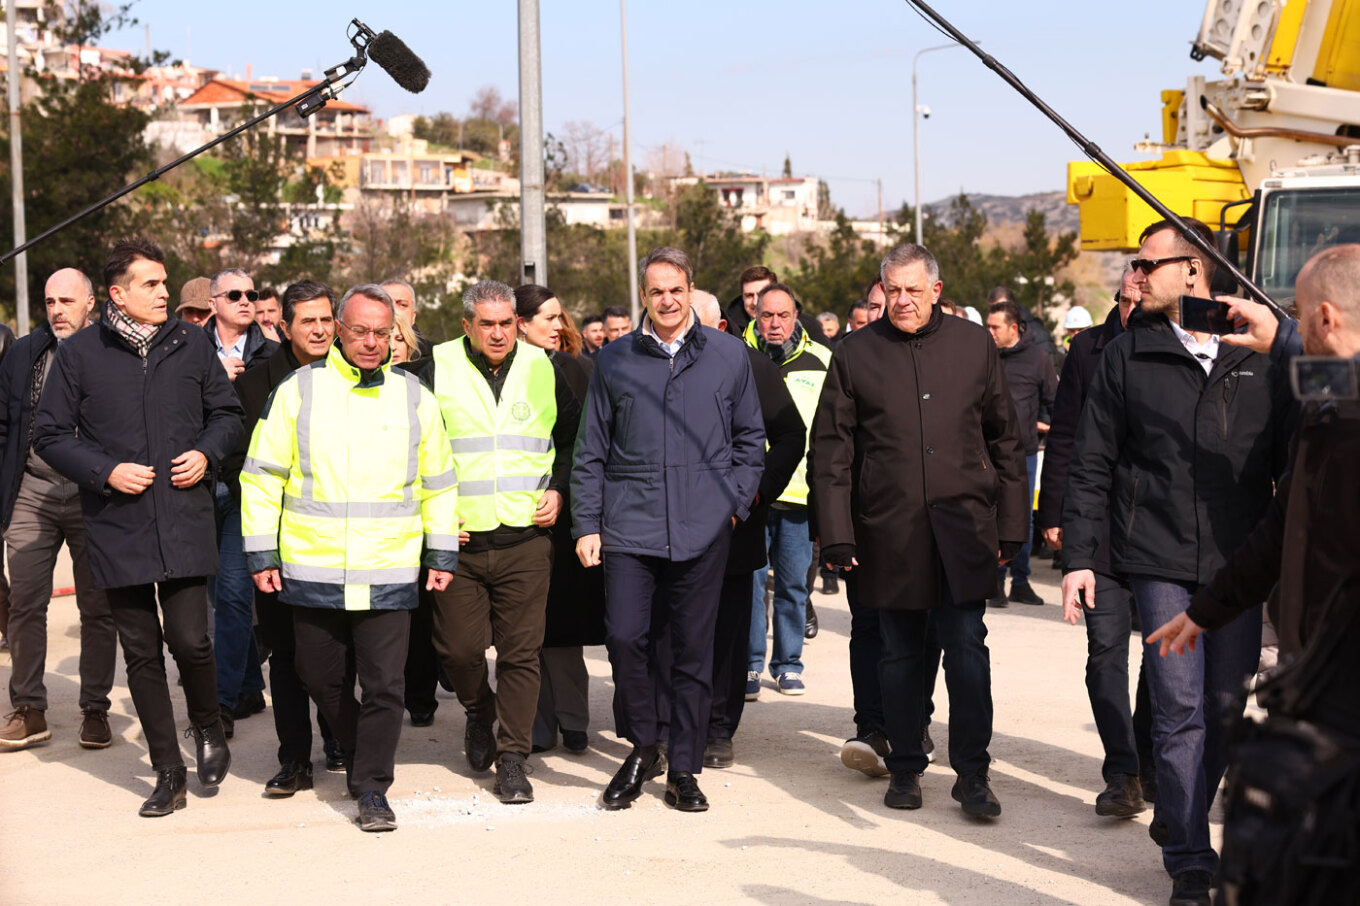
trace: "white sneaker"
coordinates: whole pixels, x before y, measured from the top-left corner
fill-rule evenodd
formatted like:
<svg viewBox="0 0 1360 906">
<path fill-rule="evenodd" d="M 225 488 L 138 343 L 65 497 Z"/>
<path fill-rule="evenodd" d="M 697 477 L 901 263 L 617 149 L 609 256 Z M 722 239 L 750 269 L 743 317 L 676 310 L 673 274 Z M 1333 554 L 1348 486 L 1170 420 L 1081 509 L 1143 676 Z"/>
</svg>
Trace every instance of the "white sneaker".
<svg viewBox="0 0 1360 906">
<path fill-rule="evenodd" d="M 748 671 L 745 694 L 745 701 L 755 701 L 759 698 L 761 687 L 761 674 L 756 671 Z"/>
</svg>

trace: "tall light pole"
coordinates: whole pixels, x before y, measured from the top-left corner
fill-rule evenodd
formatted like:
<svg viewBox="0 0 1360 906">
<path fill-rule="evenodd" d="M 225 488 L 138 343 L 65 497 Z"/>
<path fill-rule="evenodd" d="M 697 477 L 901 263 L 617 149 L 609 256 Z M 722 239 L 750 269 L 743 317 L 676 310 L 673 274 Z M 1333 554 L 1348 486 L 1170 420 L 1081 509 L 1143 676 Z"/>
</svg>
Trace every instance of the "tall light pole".
<svg viewBox="0 0 1360 906">
<path fill-rule="evenodd" d="M 620 0 L 623 89 L 623 135 L 622 139 L 626 210 L 631 321 L 636 326 L 639 322 L 639 298 L 638 264 L 634 202 L 634 181 L 631 163 L 631 147 L 628 78 L 626 11 L 626 0 Z"/>
<path fill-rule="evenodd" d="M 16 247 L 26 242 L 26 231 L 22 155 L 21 114 L 21 73 L 17 58 L 16 3 L 12 1 L 5 4 L 7 29 L 9 125 L 13 206 L 13 237 Z M 15 256 L 15 280 L 17 333 L 22 336 L 28 332 L 30 319 L 26 252 Z"/>
<path fill-rule="evenodd" d="M 922 55 L 929 52 L 943 50 L 961 46 L 955 43 L 929 47 L 917 52 L 913 58 L 912 71 L 913 138 L 914 145 L 915 229 L 913 241 L 918 244 L 923 244 L 921 196 L 920 133 L 919 125 L 922 108 L 917 99 L 917 63 Z"/>
<path fill-rule="evenodd" d="M 519 0 L 519 78 L 521 203 L 522 267 L 522 282 L 546 285 L 547 257 L 545 211 L 545 184 L 539 20 L 539 0 Z"/>
</svg>

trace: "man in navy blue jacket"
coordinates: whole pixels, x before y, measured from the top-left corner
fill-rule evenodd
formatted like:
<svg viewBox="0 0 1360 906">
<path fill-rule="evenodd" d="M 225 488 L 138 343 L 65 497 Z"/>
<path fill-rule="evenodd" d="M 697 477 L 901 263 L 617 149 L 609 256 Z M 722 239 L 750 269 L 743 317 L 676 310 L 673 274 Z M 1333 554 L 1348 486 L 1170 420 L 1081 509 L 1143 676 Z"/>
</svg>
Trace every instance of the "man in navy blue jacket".
<svg viewBox="0 0 1360 906">
<path fill-rule="evenodd" d="M 644 258 L 642 298 L 648 313 L 638 329 L 603 348 L 597 356 L 577 441 L 571 486 L 577 554 L 587 568 L 604 561 L 606 590 L 606 638 L 616 690 L 615 709 L 622 733 L 635 747 L 603 793 L 604 808 L 625 808 L 640 795 L 643 784 L 666 768 L 658 746 L 657 684 L 653 676 L 653 632 L 668 634 L 673 657 L 669 672 L 669 759 L 665 803 L 683 811 L 704 811 L 709 806 L 694 777 L 701 769 L 711 703 L 713 639 L 719 592 L 733 525 L 747 517 L 755 500 L 764 463 L 765 432 L 748 354 L 740 340 L 700 324 L 691 307 L 693 269 L 682 250 L 661 246 Z"/>
</svg>

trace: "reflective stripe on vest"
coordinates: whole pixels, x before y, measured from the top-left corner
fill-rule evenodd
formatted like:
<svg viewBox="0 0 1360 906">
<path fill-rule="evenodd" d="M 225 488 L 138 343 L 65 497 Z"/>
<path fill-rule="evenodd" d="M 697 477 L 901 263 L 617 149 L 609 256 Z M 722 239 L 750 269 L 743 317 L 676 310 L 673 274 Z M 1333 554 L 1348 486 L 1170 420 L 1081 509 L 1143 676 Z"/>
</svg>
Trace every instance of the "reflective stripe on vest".
<svg viewBox="0 0 1360 906">
<path fill-rule="evenodd" d="M 469 359 L 462 337 L 435 347 L 435 389 L 460 481 L 458 510 L 465 532 L 491 531 L 498 526 L 526 527 L 532 524 L 533 515 L 550 478 L 554 457 L 552 432 L 556 419 L 556 376 L 554 366 L 544 350 L 519 342 L 497 403 L 488 381 Z"/>
</svg>

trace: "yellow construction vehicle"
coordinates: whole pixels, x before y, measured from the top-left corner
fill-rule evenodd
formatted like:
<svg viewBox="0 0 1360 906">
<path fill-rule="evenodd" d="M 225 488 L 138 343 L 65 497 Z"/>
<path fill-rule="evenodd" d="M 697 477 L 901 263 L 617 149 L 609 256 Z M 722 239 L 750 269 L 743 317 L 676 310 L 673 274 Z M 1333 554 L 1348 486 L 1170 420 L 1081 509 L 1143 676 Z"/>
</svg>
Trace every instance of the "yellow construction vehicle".
<svg viewBox="0 0 1360 906">
<path fill-rule="evenodd" d="M 1184 89 L 1162 92 L 1162 141 L 1138 143 L 1137 150 L 1162 154 L 1158 160 L 1120 166 L 1175 213 L 1200 219 L 1219 229 L 1219 248 L 1270 296 L 1284 305 L 1292 301 L 1296 273 L 1315 250 L 1338 243 L 1360 241 L 1360 0 L 1208 0 L 1202 25 L 1191 58 L 1222 60 L 1223 81 L 1191 77 Z M 1140 231 L 1159 216 L 1127 186 L 1094 163 L 1079 160 L 1068 164 L 1067 202 L 1079 206 L 1083 250 L 1136 250 Z"/>
</svg>

